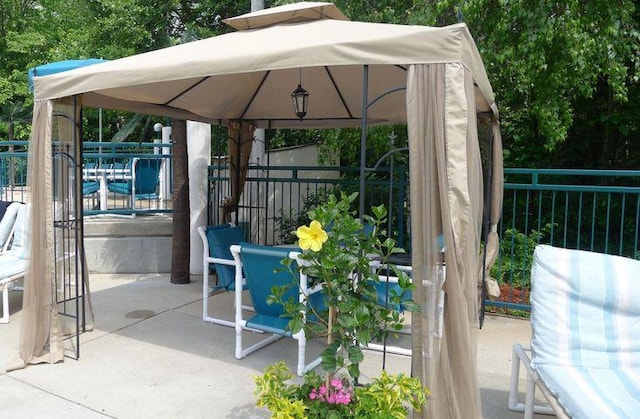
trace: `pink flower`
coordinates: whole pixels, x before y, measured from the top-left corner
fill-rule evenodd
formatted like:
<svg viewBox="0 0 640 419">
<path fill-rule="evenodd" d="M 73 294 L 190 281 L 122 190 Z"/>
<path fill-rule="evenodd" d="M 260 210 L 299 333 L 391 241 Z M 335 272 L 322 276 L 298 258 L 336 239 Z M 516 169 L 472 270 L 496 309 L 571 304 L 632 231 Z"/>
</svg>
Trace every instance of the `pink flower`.
<svg viewBox="0 0 640 419">
<path fill-rule="evenodd" d="M 342 387 L 342 382 L 340 379 L 334 378 L 331 382 L 331 384 L 335 389 L 340 390 Z"/>
<path fill-rule="evenodd" d="M 309 396 L 311 400 L 315 400 L 318 396 L 318 395 L 315 389 L 313 389 L 310 394 Z"/>
</svg>

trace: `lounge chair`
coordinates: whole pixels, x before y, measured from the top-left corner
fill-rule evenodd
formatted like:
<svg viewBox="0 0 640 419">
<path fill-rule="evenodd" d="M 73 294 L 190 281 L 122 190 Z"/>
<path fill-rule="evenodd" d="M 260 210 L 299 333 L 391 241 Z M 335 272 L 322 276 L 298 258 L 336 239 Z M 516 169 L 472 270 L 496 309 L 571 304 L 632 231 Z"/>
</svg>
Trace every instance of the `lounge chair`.
<svg viewBox="0 0 640 419">
<path fill-rule="evenodd" d="M 640 287 L 637 280 L 640 269 L 640 261 L 605 254 L 540 245 L 535 248 L 532 270 L 531 316 L 532 336 L 530 349 L 515 343 L 509 406 L 510 410 L 523 411 L 525 418 L 531 418 L 534 412 L 574 418 L 637 418 L 640 411 Z M 526 399 L 524 403 L 518 401 L 519 363 L 524 365 L 527 375 Z M 540 390 L 550 405 L 534 405 L 536 387 Z"/>
<path fill-rule="evenodd" d="M 9 306 L 8 293 L 10 289 L 14 287 L 17 280 L 23 278 L 27 267 L 28 249 L 29 222 L 28 205 L 20 203 L 18 209 L 16 216 L 15 223 L 10 239 L 11 243 L 6 252 L 0 254 L 0 290 L 2 294 L 3 315 L 0 319 L 0 323 L 9 323 Z"/>
<path fill-rule="evenodd" d="M 267 297 L 272 294 L 272 287 L 293 284 L 294 279 L 289 272 L 274 270 L 283 268 L 281 261 L 288 257 L 296 261 L 299 253 L 286 248 L 241 243 L 230 247 L 235 262 L 236 336 L 235 358 L 241 359 L 254 352 L 285 336 L 296 339 L 298 346 L 297 374 L 300 376 L 319 365 L 322 359 L 318 358 L 307 364 L 305 360 L 306 354 L 306 338 L 304 330 L 294 334 L 287 330 L 289 319 L 284 314 L 284 307 L 279 304 L 267 304 Z M 322 307 L 322 295 L 319 288 L 309 289 L 306 275 L 300 273 L 298 279 L 298 286 L 289 288 L 282 298 L 286 299 L 298 297 L 299 302 L 304 303 L 308 292 L 311 296 L 308 302 L 314 304 L 318 307 Z M 242 348 L 242 336 L 245 329 L 256 329 L 272 334 L 247 348 Z M 243 280 L 251 295 L 256 314 L 245 320 L 241 307 L 242 289 Z"/>
<path fill-rule="evenodd" d="M 203 308 L 202 317 L 203 321 L 229 327 L 235 327 L 235 321 L 214 317 L 209 314 L 209 297 L 214 294 L 221 292 L 235 291 L 235 263 L 229 247 L 238 244 L 244 241 L 244 232 L 240 227 L 227 224 L 211 226 L 202 226 L 198 227 L 198 231 L 203 243 Z M 210 274 L 211 264 L 214 267 L 217 278 L 217 284 L 212 286 L 210 283 Z M 252 308 L 247 306 L 242 307 L 251 311 Z"/>
<path fill-rule="evenodd" d="M 5 253 L 9 247 L 15 225 L 15 221 L 20 207 L 24 204 L 17 202 L 12 202 L 0 201 L 0 205 L 4 211 L 0 219 L 0 254 Z"/>
<path fill-rule="evenodd" d="M 132 160 L 131 167 L 131 175 L 130 179 L 125 177 L 124 175 L 120 178 L 114 177 L 114 180 L 110 180 L 107 185 L 108 191 L 115 193 L 129 196 L 131 210 L 135 212 L 136 206 L 136 201 L 143 199 L 159 199 L 158 191 L 160 171 L 162 161 L 158 158 L 139 158 L 137 157 Z"/>
</svg>

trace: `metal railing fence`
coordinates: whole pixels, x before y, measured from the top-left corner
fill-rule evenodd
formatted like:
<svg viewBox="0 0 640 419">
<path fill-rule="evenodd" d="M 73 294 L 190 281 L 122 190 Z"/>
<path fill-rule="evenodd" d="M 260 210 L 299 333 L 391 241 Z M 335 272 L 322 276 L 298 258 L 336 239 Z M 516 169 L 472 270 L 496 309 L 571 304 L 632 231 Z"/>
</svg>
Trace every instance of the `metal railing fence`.
<svg viewBox="0 0 640 419">
<path fill-rule="evenodd" d="M 309 222 L 306 214 L 308 210 L 323 202 L 329 193 L 351 193 L 359 190 L 359 168 L 351 167 L 272 166 L 259 166 L 255 165 L 250 167 L 243 192 L 233 221 L 245 227 L 246 239 L 267 244 L 286 244 L 296 241 L 291 233 L 299 226 Z M 410 244 L 407 200 L 408 194 L 407 167 L 395 167 L 392 175 L 389 167 L 382 167 L 368 173 L 367 185 L 365 198 L 366 208 L 376 205 L 385 204 L 389 211 L 389 232 L 397 241 L 400 246 L 407 248 Z M 225 202 L 231 195 L 231 184 L 227 166 L 223 165 L 209 166 L 208 196 L 208 219 L 210 224 L 219 224 L 222 220 L 222 208 Z"/>
<path fill-rule="evenodd" d="M 504 199 L 502 218 L 499 230 L 501 239 L 499 257 L 490 274 L 501 284 L 502 297 L 497 301 L 490 301 L 488 305 L 513 309 L 530 310 L 529 300 L 530 272 L 534 247 L 541 243 L 560 247 L 592 251 L 640 259 L 639 245 L 640 215 L 640 171 L 632 170 L 518 169 L 505 169 Z"/>
<path fill-rule="evenodd" d="M 137 214 L 171 212 L 172 168 L 171 144 L 161 143 L 139 143 L 83 142 L 83 206 L 85 215 L 102 214 Z M 28 141 L 0 141 L 0 200 L 11 201 L 28 201 L 27 175 Z M 139 168 L 141 172 L 149 172 L 151 168 L 157 165 L 161 166 L 157 186 L 154 191 L 140 194 L 134 203 L 135 207 L 131 206 L 132 202 L 130 194 L 112 192 L 109 184 L 116 183 L 124 184 L 132 181 L 130 165 L 136 159 L 140 159 Z"/>
<path fill-rule="evenodd" d="M 0 141 L 0 200 L 9 201 L 26 201 L 27 168 L 28 148 L 28 141 Z"/>
<path fill-rule="evenodd" d="M 486 301 L 488 308 L 530 311 L 528 298 L 531 262 L 534 248 L 539 243 L 639 258 L 640 171 L 551 170 L 537 169 L 505 169 L 504 199 L 502 220 L 499 226 L 500 253 L 490 275 L 500 283 L 501 297 L 493 301 Z M 325 168 L 288 166 L 276 167 L 253 166 L 250 170 L 234 221 L 244 226 L 247 240 L 270 244 L 280 244 L 293 241 L 292 233 L 299 225 L 308 223 L 304 213 L 321 201 L 326 193 L 337 190 L 358 191 L 358 168 L 330 167 Z M 391 177 L 388 167 L 367 175 L 366 208 L 383 203 L 391 210 L 391 230 L 399 245 L 410 251 L 409 188 L 407 167 L 397 167 Z M 209 167 L 209 224 L 216 224 L 220 222 L 222 204 L 231 194 L 227 168 L 224 164 Z"/>
</svg>

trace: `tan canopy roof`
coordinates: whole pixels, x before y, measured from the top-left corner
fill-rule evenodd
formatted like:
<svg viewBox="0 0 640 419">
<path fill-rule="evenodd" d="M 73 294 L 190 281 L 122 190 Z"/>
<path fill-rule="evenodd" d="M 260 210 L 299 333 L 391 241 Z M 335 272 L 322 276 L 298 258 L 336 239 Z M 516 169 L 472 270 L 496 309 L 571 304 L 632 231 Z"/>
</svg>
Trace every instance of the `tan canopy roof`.
<svg viewBox="0 0 640 419">
<path fill-rule="evenodd" d="M 479 111 L 495 110 L 494 97 L 480 57 L 466 25 L 460 24 L 439 28 L 348 21 L 332 3 L 300 3 L 265 10 L 229 19 L 230 24 L 238 28 L 263 27 L 259 29 L 249 29 L 179 45 L 50 76 L 35 78 L 35 99 L 52 99 L 81 94 L 84 106 L 112 108 L 150 114 L 167 115 L 206 122 L 243 119 L 256 121 L 259 126 L 284 127 L 339 127 L 359 125 L 362 105 L 363 65 L 368 64 L 369 101 L 388 91 L 406 86 L 408 65 L 422 63 L 458 63 L 471 70 L 476 88 L 476 104 Z M 406 123 L 405 90 L 400 90 L 384 97 L 368 109 L 369 124 Z M 295 116 L 290 95 L 300 81 L 310 96 L 307 116 L 302 124 Z"/>
<path fill-rule="evenodd" d="M 223 20 L 228 25 L 238 30 L 255 29 L 272 25 L 278 23 L 293 23 L 323 19 L 349 20 L 334 4 L 323 2 L 304 2 L 289 4 L 273 8 L 265 9 L 231 18 Z"/>
</svg>

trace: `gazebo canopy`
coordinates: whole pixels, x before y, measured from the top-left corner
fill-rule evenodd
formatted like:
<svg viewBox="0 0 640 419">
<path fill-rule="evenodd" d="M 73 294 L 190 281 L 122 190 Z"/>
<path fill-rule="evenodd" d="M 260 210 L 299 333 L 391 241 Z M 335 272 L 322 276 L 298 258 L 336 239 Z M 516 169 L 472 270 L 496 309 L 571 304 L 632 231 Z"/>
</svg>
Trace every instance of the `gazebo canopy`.
<svg viewBox="0 0 640 419">
<path fill-rule="evenodd" d="M 437 28 L 348 21 L 332 3 L 298 3 L 248 14 L 225 21 L 240 31 L 43 77 L 35 77 L 34 125 L 29 164 L 33 223 L 44 228 L 32 229 L 31 272 L 25 279 L 25 315 L 21 335 L 21 359 L 24 364 L 42 361 L 44 353 L 52 361 L 60 360 L 54 331 L 56 312 L 50 298 L 53 281 L 51 156 L 52 136 L 68 135 L 70 143 L 78 145 L 80 138 L 73 123 L 65 131 L 53 122 L 54 107 L 67 106 L 61 115 L 73 121 L 79 120 L 79 106 L 109 108 L 207 122 L 227 124 L 238 132 L 238 120 L 259 127 L 314 128 L 363 127 L 362 138 L 366 138 L 367 124 L 407 123 L 409 141 L 411 189 L 412 271 L 414 298 L 424 311 L 412 317 L 413 349 L 412 372 L 430 387 L 429 416 L 435 418 L 473 418 L 482 415 L 476 373 L 476 333 L 478 329 L 479 275 L 483 270 L 480 242 L 483 214 L 483 178 L 492 178 L 490 239 L 484 249 L 490 254 L 497 245 L 496 227 L 501 211 L 502 175 L 501 142 L 494 96 L 477 49 L 465 24 Z M 492 116 L 492 173 L 483 173 L 478 141 L 477 114 L 484 111 Z M 300 84 L 310 93 L 306 118 L 300 120 L 294 113 L 290 94 Z M 445 240 L 444 262 L 447 270 L 442 270 L 441 250 L 436 238 L 441 235 Z M 80 165 L 76 165 L 76 183 L 81 183 Z M 50 312 L 41 308 L 50 305 Z"/>
<path fill-rule="evenodd" d="M 216 123 L 222 120 L 249 120 L 261 127 L 290 127 L 313 128 L 359 126 L 363 99 L 363 65 L 368 65 L 368 96 L 370 100 L 391 90 L 406 87 L 408 65 L 457 62 L 470 70 L 476 87 L 476 106 L 479 111 L 496 110 L 493 93 L 478 52 L 465 23 L 439 28 L 348 21 L 332 3 L 298 3 L 231 18 L 225 21 L 240 31 L 120 59 L 47 77 L 35 77 L 35 99 L 53 99 L 81 94 L 84 106 L 109 108 Z M 398 90 L 371 106 L 368 112 L 368 124 L 406 123 L 405 90 Z M 309 93 L 309 109 L 303 122 L 293 112 L 290 93 L 300 82 Z"/>
</svg>

